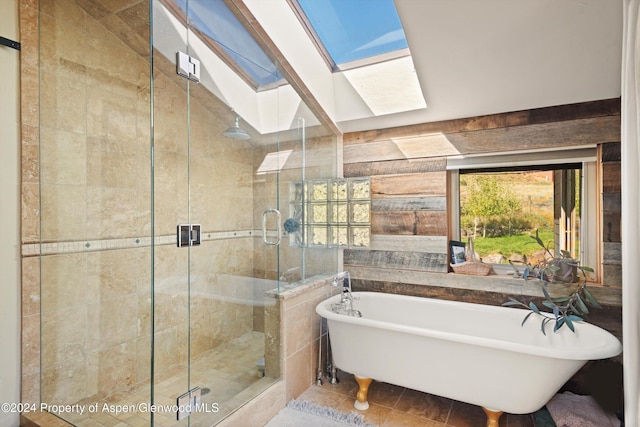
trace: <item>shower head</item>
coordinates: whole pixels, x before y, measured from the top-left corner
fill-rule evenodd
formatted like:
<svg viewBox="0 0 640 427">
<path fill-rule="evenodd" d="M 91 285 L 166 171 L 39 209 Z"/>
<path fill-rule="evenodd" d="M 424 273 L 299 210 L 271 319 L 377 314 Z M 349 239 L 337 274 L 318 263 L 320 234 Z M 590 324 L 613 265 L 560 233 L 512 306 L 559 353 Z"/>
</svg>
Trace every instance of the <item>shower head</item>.
<svg viewBox="0 0 640 427">
<path fill-rule="evenodd" d="M 247 140 L 251 137 L 246 131 L 239 127 L 239 123 L 240 117 L 236 115 L 234 126 L 230 127 L 223 132 L 223 136 L 236 140 Z"/>
</svg>

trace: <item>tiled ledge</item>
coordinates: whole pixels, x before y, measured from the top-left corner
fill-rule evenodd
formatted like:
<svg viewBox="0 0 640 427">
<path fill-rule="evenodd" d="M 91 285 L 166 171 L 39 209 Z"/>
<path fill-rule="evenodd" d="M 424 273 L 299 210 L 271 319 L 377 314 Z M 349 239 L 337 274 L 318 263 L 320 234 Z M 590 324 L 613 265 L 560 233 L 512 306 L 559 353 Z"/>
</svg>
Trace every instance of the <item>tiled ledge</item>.
<svg viewBox="0 0 640 427">
<path fill-rule="evenodd" d="M 289 284 L 290 283 L 281 283 L 280 286 L 278 298 L 281 300 L 288 300 L 309 292 L 325 285 L 333 278 L 333 274 L 320 274 L 307 279 Z M 271 296 L 275 296 L 275 289 L 271 292 Z"/>
<path fill-rule="evenodd" d="M 539 282 L 532 280 L 526 280 L 506 275 L 475 276 L 451 273 L 434 273 L 364 267 L 358 266 L 345 266 L 351 273 L 352 279 L 362 282 L 372 282 L 401 285 L 417 285 L 435 287 L 454 290 L 471 291 L 477 291 L 525 297 L 543 297 L 542 287 Z M 608 287 L 595 284 L 589 286 L 589 290 L 600 303 L 612 307 L 620 307 L 622 303 L 622 290 L 618 287 Z M 547 286 L 551 296 L 566 295 L 567 289 L 576 285 L 554 283 Z"/>
<path fill-rule="evenodd" d="M 58 417 L 48 412 L 42 411 L 37 412 L 23 413 L 20 418 L 21 427 L 73 427 L 72 425 Z"/>
</svg>

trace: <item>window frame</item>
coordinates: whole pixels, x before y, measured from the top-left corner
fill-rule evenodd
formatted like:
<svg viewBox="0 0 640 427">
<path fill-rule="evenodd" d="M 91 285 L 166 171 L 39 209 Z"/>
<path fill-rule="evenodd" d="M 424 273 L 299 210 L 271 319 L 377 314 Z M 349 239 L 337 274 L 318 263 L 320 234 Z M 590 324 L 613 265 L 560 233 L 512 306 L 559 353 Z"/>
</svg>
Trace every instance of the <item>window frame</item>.
<svg viewBox="0 0 640 427">
<path fill-rule="evenodd" d="M 567 149 L 520 153 L 495 153 L 464 157 L 454 157 L 447 160 L 448 179 L 449 185 L 450 232 L 449 239 L 454 240 L 460 240 L 461 235 L 460 222 L 460 170 L 473 169 L 477 172 L 488 171 L 498 168 L 521 167 L 539 167 L 543 169 L 553 165 L 578 163 L 582 165 L 581 205 L 580 244 L 580 258 L 583 264 L 593 268 L 595 275 L 589 279 L 597 283 L 602 283 L 602 272 L 599 248 L 601 244 L 598 209 L 599 209 L 598 196 L 599 192 L 598 175 L 597 146 L 578 147 Z M 514 272 L 510 264 L 493 264 L 494 271 L 500 275 L 508 275 Z"/>
<path fill-rule="evenodd" d="M 289 5 L 315 47 L 330 71 L 335 73 L 361 67 L 375 64 L 412 55 L 407 43 L 407 47 L 390 51 L 383 52 L 372 56 L 366 56 L 362 58 L 344 62 L 336 62 L 322 38 L 301 5 L 297 0 L 286 0 Z M 403 32 L 402 24 L 400 21 L 400 26 Z M 404 38 L 406 43 L 406 34 Z"/>
</svg>

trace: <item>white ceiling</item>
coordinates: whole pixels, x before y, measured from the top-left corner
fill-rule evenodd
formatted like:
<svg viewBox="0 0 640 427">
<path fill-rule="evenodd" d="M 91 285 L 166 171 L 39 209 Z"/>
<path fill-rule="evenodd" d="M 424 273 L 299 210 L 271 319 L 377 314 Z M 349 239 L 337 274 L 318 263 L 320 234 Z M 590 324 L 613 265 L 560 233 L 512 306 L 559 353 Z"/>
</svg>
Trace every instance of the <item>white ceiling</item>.
<svg viewBox="0 0 640 427">
<path fill-rule="evenodd" d="M 356 88 L 347 86 L 348 79 L 329 73 L 321 59 L 309 57 L 308 52 L 316 51 L 300 27 L 285 0 L 243 0 L 327 113 L 344 133 L 406 125 L 619 97 L 621 93 L 622 0 L 394 0 L 406 34 L 416 73 L 427 107 L 400 113 L 378 115 L 359 100 L 348 102 Z M 396 89 L 400 92 L 404 87 L 399 80 Z"/>
</svg>

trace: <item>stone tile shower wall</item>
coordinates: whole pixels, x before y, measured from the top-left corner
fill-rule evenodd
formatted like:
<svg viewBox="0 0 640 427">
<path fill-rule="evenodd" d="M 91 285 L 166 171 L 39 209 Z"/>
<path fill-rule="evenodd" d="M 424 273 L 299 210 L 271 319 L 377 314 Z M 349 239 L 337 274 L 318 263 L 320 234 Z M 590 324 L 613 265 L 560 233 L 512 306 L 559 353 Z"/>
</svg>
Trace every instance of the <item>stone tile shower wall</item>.
<svg viewBox="0 0 640 427">
<path fill-rule="evenodd" d="M 126 28 L 115 12 L 98 19 L 70 0 L 42 1 L 39 17 L 37 2 L 20 2 L 22 42 L 22 134 L 23 350 L 22 373 L 23 401 L 58 403 L 73 403 L 83 399 L 92 401 L 149 380 L 151 352 L 151 212 L 149 56 L 144 43 L 147 13 L 138 5 L 121 12 L 142 16 L 139 29 Z M 218 276 L 250 276 L 253 270 L 252 157 L 246 144 L 215 146 L 226 125 L 214 115 L 215 108 L 191 98 L 191 177 L 186 176 L 186 94 L 173 75 L 155 72 L 155 266 L 155 371 L 160 378 L 185 368 L 188 335 L 187 298 L 187 251 L 175 248 L 175 224 L 187 222 L 187 183 L 196 202 L 191 207 L 191 221 L 203 224 L 203 245 L 191 251 L 191 357 L 253 329 L 252 309 L 249 305 L 222 303 L 222 295 L 251 300 L 248 290 Z M 126 43 L 106 28 L 130 37 Z M 38 25 L 42 34 L 38 51 Z"/>
</svg>

